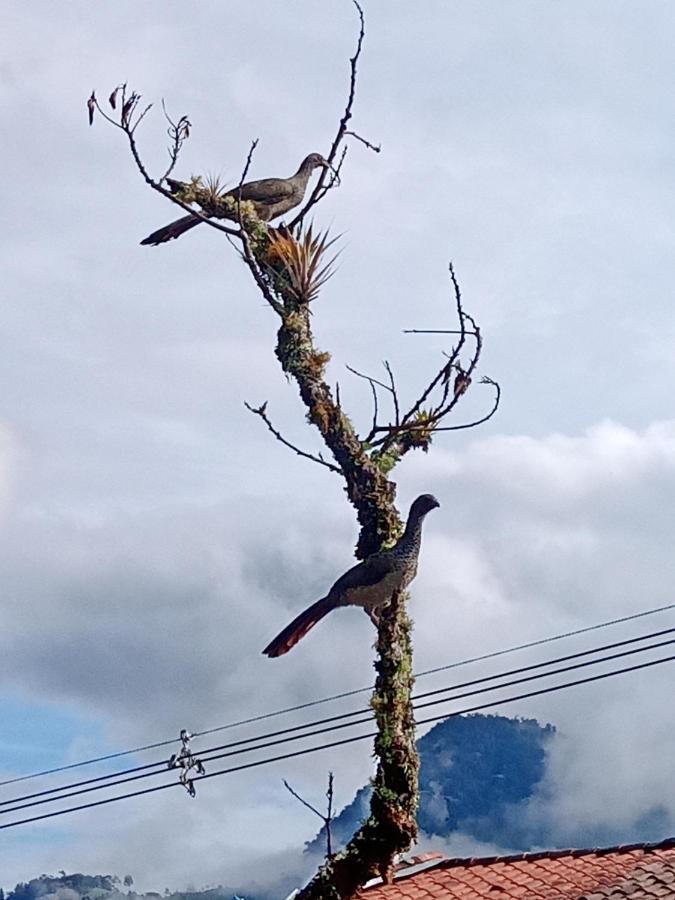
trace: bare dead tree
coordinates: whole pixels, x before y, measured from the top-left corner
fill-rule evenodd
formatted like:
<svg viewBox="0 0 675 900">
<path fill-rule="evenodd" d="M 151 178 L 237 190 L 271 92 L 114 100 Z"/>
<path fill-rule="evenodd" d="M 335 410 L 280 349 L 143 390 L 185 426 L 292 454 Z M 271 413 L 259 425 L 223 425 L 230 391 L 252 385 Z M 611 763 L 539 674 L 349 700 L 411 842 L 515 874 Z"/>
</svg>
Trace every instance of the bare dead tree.
<svg viewBox="0 0 675 900">
<path fill-rule="evenodd" d="M 328 777 L 328 785 L 326 793 L 327 803 L 327 811 L 325 815 L 318 810 L 295 791 L 285 779 L 283 781 L 284 786 L 297 800 L 321 819 L 325 827 L 326 841 L 326 859 L 330 861 L 333 857 L 332 838 L 331 829 L 334 809 L 333 805 L 334 795 L 334 777 L 333 772 L 329 772 Z"/>
<path fill-rule="evenodd" d="M 252 143 L 236 193 L 224 194 L 217 181 L 194 177 L 186 183 L 171 178 L 192 126 L 185 115 L 174 122 L 164 108 L 169 138 L 168 168 L 158 177 L 152 177 L 143 161 L 137 143 L 137 130 L 152 106 L 141 106 L 141 96 L 125 85 L 117 86 L 108 99 L 108 111 L 93 92 L 87 104 L 91 122 L 98 113 L 125 136 L 135 165 L 148 186 L 225 235 L 246 264 L 258 290 L 279 320 L 275 353 L 284 373 L 295 380 L 310 423 L 316 427 L 332 458 L 300 449 L 285 438 L 268 416 L 266 403 L 247 406 L 282 444 L 341 478 L 360 525 L 355 554 L 360 560 L 395 541 L 402 532 L 401 518 L 395 504 L 396 486 L 390 476 L 398 462 L 411 450 L 428 451 L 437 433 L 474 427 L 492 417 L 500 404 L 499 384 L 484 376 L 479 381 L 493 390 L 493 398 L 485 414 L 468 422 L 448 423 L 475 380 L 483 345 L 480 327 L 464 307 L 455 271 L 450 265 L 452 327 L 446 331 L 458 338 L 412 401 L 404 402 L 391 365 L 386 361 L 384 379 L 350 370 L 369 385 L 373 403 L 370 429 L 362 436 L 341 405 L 339 386 L 334 391 L 324 376 L 331 355 L 317 347 L 312 330 L 311 307 L 333 270 L 329 234 L 314 233 L 307 216 L 339 182 L 347 154 L 347 139 L 353 137 L 368 148 L 379 152 L 379 147 L 349 129 L 356 93 L 357 69 L 365 34 L 363 11 L 354 0 L 360 23 L 355 52 L 351 58 L 347 102 L 319 179 L 300 211 L 287 226 L 276 229 L 259 219 L 252 204 L 241 197 L 257 141 Z M 396 594 L 380 619 L 377 639 L 376 682 L 371 702 L 378 730 L 374 750 L 377 761 L 370 815 L 343 851 L 331 856 L 300 894 L 298 900 L 324 900 L 353 897 L 358 888 L 377 873 L 389 881 L 395 856 L 408 849 L 417 836 L 418 767 L 411 693 L 413 683 L 411 632 L 405 594 Z M 391 411 L 384 417 L 382 400 L 387 399 Z"/>
</svg>

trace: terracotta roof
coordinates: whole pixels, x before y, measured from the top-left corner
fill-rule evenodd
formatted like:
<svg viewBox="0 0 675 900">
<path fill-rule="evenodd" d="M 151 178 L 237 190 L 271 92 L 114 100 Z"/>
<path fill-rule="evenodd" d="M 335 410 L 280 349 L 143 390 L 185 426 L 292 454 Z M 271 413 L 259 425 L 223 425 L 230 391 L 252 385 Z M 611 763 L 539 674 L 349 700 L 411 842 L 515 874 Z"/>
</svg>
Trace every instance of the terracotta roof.
<svg viewBox="0 0 675 900">
<path fill-rule="evenodd" d="M 366 900 L 610 900 L 653 900 L 657 898 L 675 898 L 675 837 L 657 844 L 635 844 L 599 849 L 549 851 L 498 857 L 432 860 L 398 870 L 393 885 L 376 884 L 363 889 L 359 896 Z"/>
<path fill-rule="evenodd" d="M 642 863 L 633 870 L 628 878 L 618 884 L 597 890 L 583 896 L 578 900 L 607 900 L 611 898 L 637 900 L 649 900 L 649 898 L 670 898 L 675 897 L 675 860 L 664 860 L 659 862 Z"/>
</svg>

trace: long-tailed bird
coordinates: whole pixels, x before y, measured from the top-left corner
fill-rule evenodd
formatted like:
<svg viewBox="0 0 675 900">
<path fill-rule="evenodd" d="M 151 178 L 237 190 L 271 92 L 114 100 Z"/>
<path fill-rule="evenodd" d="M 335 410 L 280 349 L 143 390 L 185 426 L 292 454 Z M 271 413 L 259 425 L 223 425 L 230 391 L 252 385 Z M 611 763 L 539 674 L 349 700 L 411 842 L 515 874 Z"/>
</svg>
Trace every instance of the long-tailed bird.
<svg viewBox="0 0 675 900">
<path fill-rule="evenodd" d="M 314 169 L 318 167 L 329 168 L 329 164 L 319 153 L 312 153 L 305 158 L 294 175 L 286 179 L 270 178 L 243 183 L 240 194 L 239 186 L 221 196 L 239 200 L 252 202 L 257 216 L 266 222 L 284 214 L 300 204 L 304 197 L 309 179 Z M 203 221 L 195 216 L 187 215 L 159 229 L 141 241 L 141 245 L 158 245 L 180 236 Z M 237 213 L 227 214 L 223 211 L 221 218 L 237 219 Z"/>
<path fill-rule="evenodd" d="M 388 604 L 395 592 L 405 590 L 416 576 L 421 540 L 422 524 L 427 513 L 440 505 L 437 499 L 429 494 L 422 494 L 412 503 L 403 535 L 392 548 L 375 553 L 351 568 L 336 581 L 326 596 L 317 601 L 297 616 L 262 652 L 269 657 L 278 657 L 288 652 L 316 624 L 333 609 L 343 606 L 362 606 L 376 626 L 382 608 Z"/>
</svg>

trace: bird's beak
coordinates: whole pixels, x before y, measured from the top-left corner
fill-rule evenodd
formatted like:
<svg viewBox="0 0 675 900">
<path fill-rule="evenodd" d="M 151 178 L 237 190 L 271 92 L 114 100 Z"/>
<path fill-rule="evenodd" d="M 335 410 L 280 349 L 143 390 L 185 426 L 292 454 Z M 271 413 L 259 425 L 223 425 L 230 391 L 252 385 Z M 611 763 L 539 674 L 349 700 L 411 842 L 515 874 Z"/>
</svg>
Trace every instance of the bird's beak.
<svg viewBox="0 0 675 900">
<path fill-rule="evenodd" d="M 325 169 L 329 169 L 332 173 L 334 177 L 337 184 L 340 185 L 341 181 L 338 173 L 328 161 L 324 159 L 322 164 Z"/>
</svg>

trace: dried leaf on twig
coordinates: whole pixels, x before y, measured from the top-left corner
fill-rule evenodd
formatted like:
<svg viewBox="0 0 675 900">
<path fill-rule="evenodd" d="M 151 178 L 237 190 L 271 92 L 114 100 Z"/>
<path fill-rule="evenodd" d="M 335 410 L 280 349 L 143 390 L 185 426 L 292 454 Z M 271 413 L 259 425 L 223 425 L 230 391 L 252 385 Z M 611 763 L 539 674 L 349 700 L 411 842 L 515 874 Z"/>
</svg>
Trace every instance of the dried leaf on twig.
<svg viewBox="0 0 675 900">
<path fill-rule="evenodd" d="M 464 394 L 468 389 L 471 383 L 471 378 L 465 371 L 460 368 L 457 373 L 454 383 L 453 388 L 454 397 L 456 398 Z"/>
<path fill-rule="evenodd" d="M 94 114 L 96 107 L 96 100 L 95 93 L 93 90 L 91 95 L 87 102 L 88 113 L 89 123 L 90 127 L 93 123 L 94 118 Z"/>
</svg>

